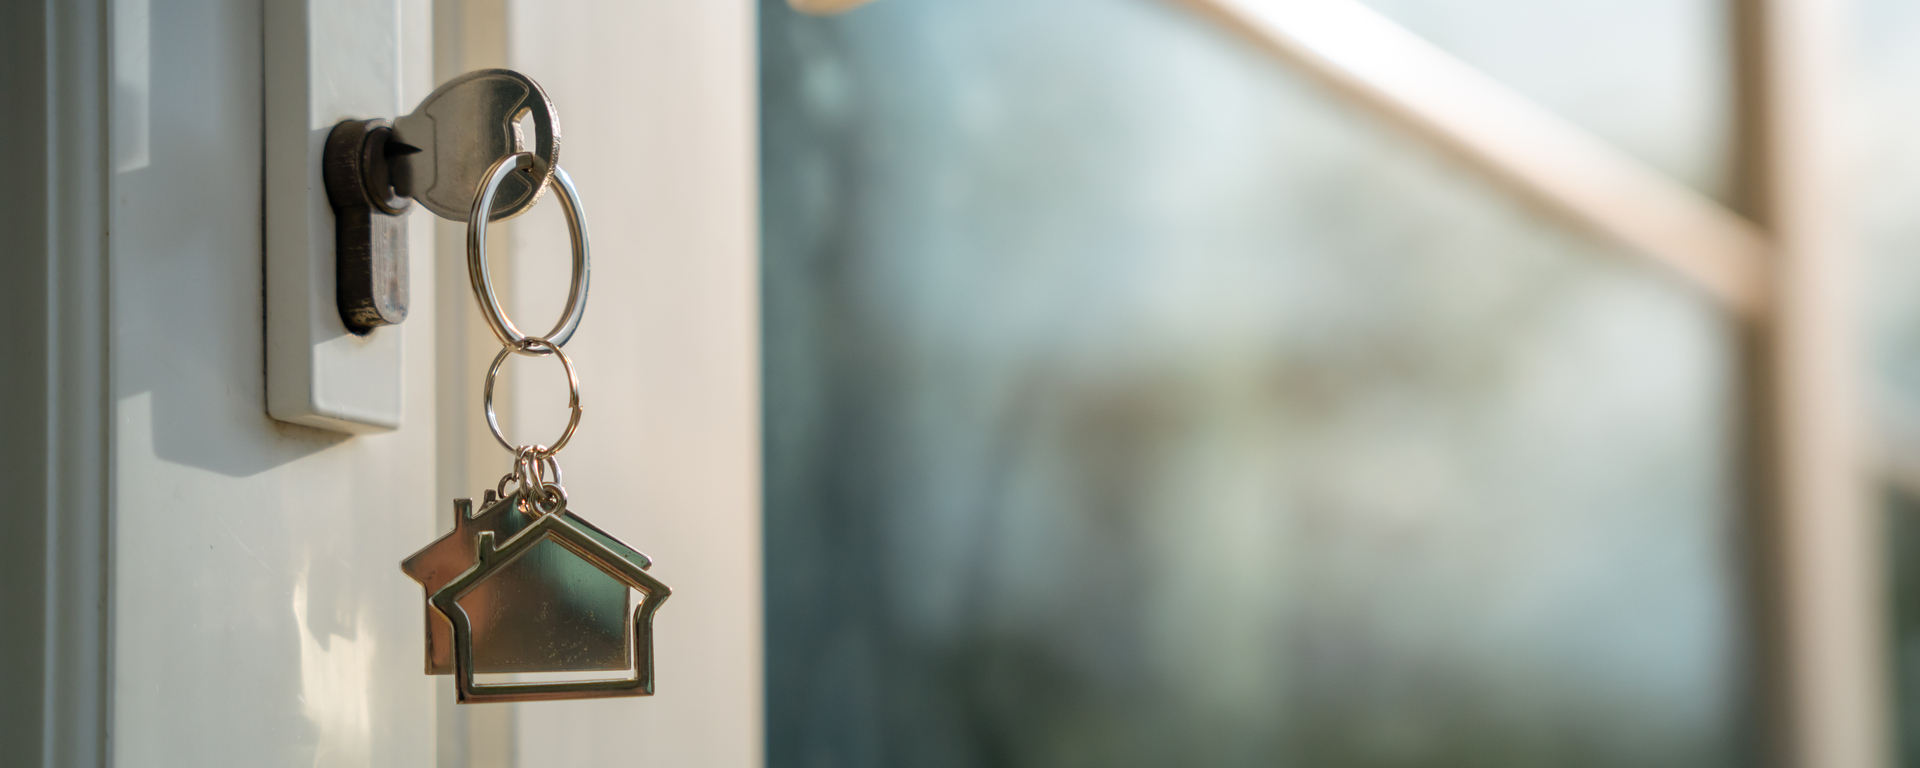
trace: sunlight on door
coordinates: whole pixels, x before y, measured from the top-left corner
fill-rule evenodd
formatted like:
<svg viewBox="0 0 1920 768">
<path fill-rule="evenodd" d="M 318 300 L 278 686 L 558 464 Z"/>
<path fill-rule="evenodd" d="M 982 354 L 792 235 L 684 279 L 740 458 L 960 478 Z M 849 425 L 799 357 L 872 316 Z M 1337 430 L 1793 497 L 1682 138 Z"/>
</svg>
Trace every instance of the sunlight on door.
<svg viewBox="0 0 1920 768">
<path fill-rule="evenodd" d="M 300 644 L 302 710 L 316 731 L 312 766 L 364 766 L 372 764 L 370 702 L 374 668 L 375 638 L 359 629 L 371 622 L 364 605 L 340 623 L 347 633 L 329 632 L 321 639 L 311 625 L 308 583 L 309 569 L 305 567 L 293 590 L 292 609 L 298 627 Z"/>
</svg>

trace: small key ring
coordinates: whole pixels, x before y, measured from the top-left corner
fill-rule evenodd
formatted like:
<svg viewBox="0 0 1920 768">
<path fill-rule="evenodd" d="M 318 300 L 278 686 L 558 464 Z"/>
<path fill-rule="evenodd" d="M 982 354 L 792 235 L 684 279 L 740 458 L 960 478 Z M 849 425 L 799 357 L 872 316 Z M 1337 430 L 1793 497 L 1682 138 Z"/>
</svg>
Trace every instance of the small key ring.
<svg viewBox="0 0 1920 768">
<path fill-rule="evenodd" d="M 563 485 L 563 474 L 554 456 L 545 446 L 532 446 L 535 452 L 536 460 L 536 475 L 539 479 L 541 484 L 551 483 L 557 485 Z"/>
<path fill-rule="evenodd" d="M 486 174 L 475 197 L 468 221 L 467 248 L 470 284 L 484 319 L 503 346 L 529 356 L 543 356 L 550 353 L 522 345 L 531 337 L 522 333 L 507 316 L 494 291 L 486 260 L 485 240 L 489 217 L 480 213 L 490 210 L 501 183 L 513 173 L 533 170 L 541 163 L 531 152 L 519 152 L 496 161 Z M 572 252 L 572 274 L 565 312 L 552 330 L 540 338 L 551 341 L 550 348 L 556 350 L 566 344 L 577 329 L 584 315 L 590 275 L 590 252 L 584 212 L 573 184 L 565 171 L 557 166 L 552 168 L 552 185 L 557 191 L 569 229 Z"/>
<path fill-rule="evenodd" d="M 559 472 L 557 462 L 552 457 L 540 458 L 540 452 L 546 450 L 546 446 L 532 445 L 523 445 L 516 449 L 515 470 L 508 477 L 516 480 L 522 507 L 531 510 L 534 503 L 540 498 L 542 486 L 549 484 L 546 470 L 551 468 L 555 474 Z M 559 483 L 557 477 L 550 482 Z"/>
<path fill-rule="evenodd" d="M 519 456 L 520 449 L 506 439 L 500 427 L 493 400 L 496 379 L 503 363 L 512 354 L 536 347 L 544 347 L 551 354 L 557 357 L 564 367 L 569 385 L 569 421 L 560 438 L 549 448 L 533 447 L 532 457 L 536 459 L 550 459 L 566 445 L 579 425 L 583 411 L 581 403 L 579 378 L 569 357 L 554 343 L 538 337 L 526 337 L 510 346 L 503 347 L 493 361 L 486 375 L 483 388 L 483 406 L 485 418 L 491 432 L 503 447 Z"/>
<path fill-rule="evenodd" d="M 496 499 L 505 499 L 508 494 L 506 490 L 507 484 L 511 482 L 520 484 L 523 496 L 529 487 L 545 484 L 548 470 L 551 470 L 552 484 L 563 485 L 563 472 L 553 456 L 535 460 L 538 467 L 545 467 L 534 472 L 537 482 L 530 484 L 524 480 L 520 460 L 516 458 L 515 470 L 505 474 L 497 481 L 493 494 Z M 530 450 L 535 452 L 546 450 L 545 446 L 522 446 L 516 450 L 516 457 L 520 456 Z"/>
<path fill-rule="evenodd" d="M 530 511 L 537 515 L 545 515 L 561 513 L 565 510 L 568 502 L 567 493 L 563 487 L 554 483 L 544 483 L 529 502 Z M 543 501 L 550 502 L 551 506 L 542 506 Z"/>
<path fill-rule="evenodd" d="M 524 497 L 530 497 L 531 492 L 546 484 L 563 485 L 563 472 L 554 457 L 547 453 L 547 447 L 540 445 L 523 445 L 516 449 L 515 470 L 504 477 L 501 482 L 502 488 L 507 480 L 513 480 L 517 482 Z"/>
<path fill-rule="evenodd" d="M 518 494 L 523 507 L 529 506 L 541 482 L 539 461 L 535 456 L 541 446 L 527 445 L 518 447 L 515 451 L 515 462 L 512 476 L 518 484 Z"/>
</svg>

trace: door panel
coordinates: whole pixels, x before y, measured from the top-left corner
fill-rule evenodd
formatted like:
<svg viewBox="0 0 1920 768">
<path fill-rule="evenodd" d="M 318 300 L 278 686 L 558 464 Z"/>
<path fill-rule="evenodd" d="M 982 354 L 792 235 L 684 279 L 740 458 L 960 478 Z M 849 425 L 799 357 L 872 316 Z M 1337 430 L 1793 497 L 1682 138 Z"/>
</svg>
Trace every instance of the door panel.
<svg viewBox="0 0 1920 768">
<path fill-rule="evenodd" d="M 122 765 L 430 765 L 434 749 L 435 687 L 421 672 L 420 590 L 394 564 L 432 537 L 445 500 L 435 497 L 433 318 L 430 293 L 418 292 L 414 318 L 402 326 L 404 422 L 396 432 L 356 437 L 273 421 L 264 410 L 261 208 L 262 21 L 257 3 L 200 0 L 155 5 L 144 26 L 116 27 L 117 85 L 109 112 L 119 141 L 110 208 L 114 440 L 114 761 Z M 401 76 L 402 100 L 417 101 L 429 89 L 426 0 L 407 0 L 397 21 L 407 42 Z M 431 280 L 432 228 L 412 228 L 413 275 Z M 146 62 L 125 60 L 144 48 Z"/>
<path fill-rule="evenodd" d="M 402 425 L 394 432 L 354 436 L 277 422 L 266 415 L 262 283 L 262 5 L 240 0 L 104 0 L 106 110 L 82 113 L 69 130 L 104 123 L 106 193 L 97 196 L 94 232 L 108 232 L 104 306 L 89 314 L 106 322 L 107 482 L 78 489 L 110 495 L 105 552 L 71 559 L 109 575 L 108 598 L 49 611 L 47 620 L 75 620 L 104 602 L 112 681 L 87 698 L 111 713 L 111 762 L 122 765 L 552 765 L 564 760 L 634 760 L 728 767 L 760 763 L 760 645 L 753 30 L 750 4 L 460 3 L 462 13 L 495 14 L 504 63 L 541 79 L 559 101 L 570 145 L 563 161 L 580 183 L 600 256 L 588 320 L 571 348 L 587 385 L 588 421 L 563 459 L 577 508 L 657 558 L 655 572 L 678 593 L 658 617 L 658 696 L 637 700 L 456 708 L 444 681 L 422 675 L 422 596 L 396 564 L 446 528 L 451 494 L 477 495 L 507 464 L 479 427 L 474 390 L 491 349 L 472 344 L 473 305 L 457 289 L 462 267 L 434 242 L 461 230 L 414 213 L 410 241 L 413 311 L 401 327 Z M 564 237 L 550 207 L 500 229 L 514 312 L 542 314 L 541 297 L 557 298 Z M 403 0 L 396 20 L 402 42 L 401 104 L 415 104 L 434 84 L 428 0 Z M 503 410 L 514 434 L 547 429 L 559 410 L 530 368 L 511 370 Z"/>
</svg>

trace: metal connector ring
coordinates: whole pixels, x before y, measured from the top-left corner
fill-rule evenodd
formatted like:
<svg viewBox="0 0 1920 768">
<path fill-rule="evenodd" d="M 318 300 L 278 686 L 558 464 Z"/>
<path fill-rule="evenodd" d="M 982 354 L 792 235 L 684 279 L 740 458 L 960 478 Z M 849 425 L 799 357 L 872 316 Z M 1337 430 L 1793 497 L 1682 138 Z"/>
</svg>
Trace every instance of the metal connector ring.
<svg viewBox="0 0 1920 768">
<path fill-rule="evenodd" d="M 527 337 L 504 348 L 496 355 L 485 377 L 483 388 L 483 408 L 486 421 L 493 436 L 509 451 L 519 455 L 516 445 L 505 438 L 499 424 L 493 400 L 497 376 L 507 358 L 516 352 L 525 353 L 528 348 L 544 348 L 542 355 L 551 354 L 557 357 L 565 369 L 569 386 L 569 421 L 560 438 L 548 448 L 533 450 L 531 457 L 537 460 L 550 459 L 565 446 L 579 425 L 583 411 L 581 403 L 579 378 L 569 357 L 554 343 L 538 337 Z"/>
<path fill-rule="evenodd" d="M 508 497 L 507 487 L 509 483 L 517 483 L 521 486 L 520 490 L 524 493 L 529 485 L 523 478 L 524 470 L 519 458 L 530 450 L 535 453 L 546 450 L 545 446 L 524 446 L 516 450 L 515 471 L 504 474 L 498 481 L 494 490 L 495 499 Z M 536 473 L 535 485 L 546 484 L 549 471 L 553 479 L 549 482 L 558 485 L 563 485 L 563 473 L 553 456 L 534 460 L 536 466 L 540 468 Z"/>
<path fill-rule="evenodd" d="M 567 492 L 562 486 L 552 483 L 544 483 L 529 502 L 530 511 L 536 515 L 558 514 L 565 511 L 568 500 Z"/>
<path fill-rule="evenodd" d="M 565 311 L 553 329 L 540 338 L 527 336 L 508 318 L 494 291 L 486 260 L 485 243 L 489 217 L 480 213 L 490 210 L 502 182 L 516 172 L 532 174 L 541 169 L 541 163 L 532 153 L 519 152 L 496 161 L 487 172 L 473 202 L 467 228 L 467 250 L 470 284 L 483 317 L 498 340 L 510 350 L 530 356 L 543 356 L 550 353 L 522 342 L 537 338 L 552 342 L 545 347 L 556 351 L 570 340 L 584 316 L 590 273 L 589 245 L 584 211 L 568 174 L 558 167 L 552 168 L 552 185 L 558 193 L 568 225 L 572 251 L 572 274 Z"/>
</svg>

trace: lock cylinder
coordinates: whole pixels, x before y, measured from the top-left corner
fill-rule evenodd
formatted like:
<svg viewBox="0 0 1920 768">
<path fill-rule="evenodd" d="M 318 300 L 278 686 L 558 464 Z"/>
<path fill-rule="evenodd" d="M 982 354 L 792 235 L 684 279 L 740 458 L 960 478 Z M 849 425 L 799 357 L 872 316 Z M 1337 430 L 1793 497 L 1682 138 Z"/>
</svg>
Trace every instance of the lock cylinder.
<svg viewBox="0 0 1920 768">
<path fill-rule="evenodd" d="M 398 324 L 406 318 L 409 306 L 406 214 L 414 201 L 394 191 L 391 170 L 404 155 L 417 150 L 394 139 L 390 122 L 384 119 L 343 121 L 330 132 L 323 154 L 325 187 L 336 218 L 336 296 L 340 316 L 349 331 L 362 336 L 381 326 Z"/>
</svg>

